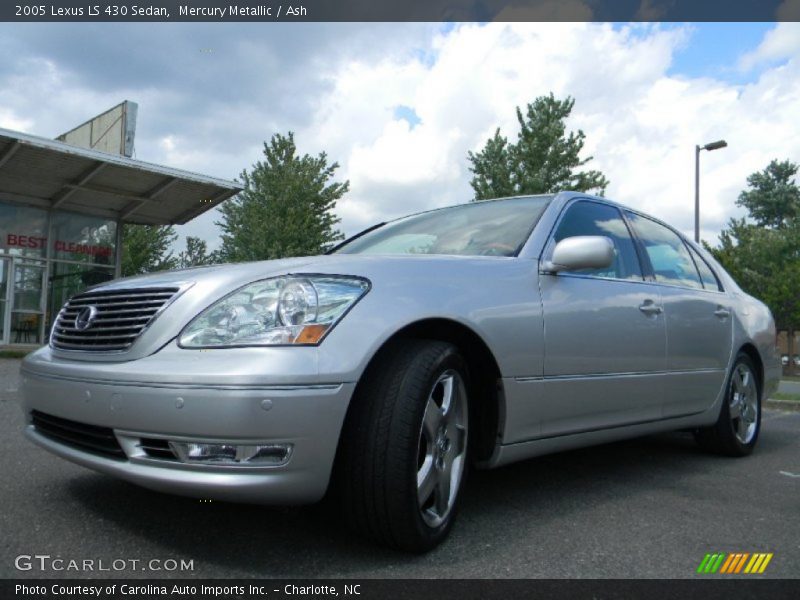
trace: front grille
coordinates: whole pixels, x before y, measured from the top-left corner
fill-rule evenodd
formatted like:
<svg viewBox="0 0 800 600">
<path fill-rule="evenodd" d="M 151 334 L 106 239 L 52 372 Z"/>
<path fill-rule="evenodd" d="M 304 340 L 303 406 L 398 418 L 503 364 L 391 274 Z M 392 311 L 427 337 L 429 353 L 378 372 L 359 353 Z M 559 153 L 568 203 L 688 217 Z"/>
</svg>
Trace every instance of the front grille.
<svg viewBox="0 0 800 600">
<path fill-rule="evenodd" d="M 111 428 L 97 426 L 77 422 L 50 415 L 35 410 L 31 412 L 33 426 L 38 433 L 54 441 L 95 454 L 125 460 L 126 456 Z"/>
<path fill-rule="evenodd" d="M 128 349 L 159 312 L 180 290 L 176 287 L 161 287 L 157 288 L 145 288 L 93 291 L 77 295 L 70 299 L 61 310 L 54 325 L 50 344 L 56 349 L 90 351 L 123 351 Z M 87 327 L 79 328 L 85 324 L 85 318 L 79 323 L 78 316 L 87 317 L 91 310 L 92 316 Z"/>
</svg>

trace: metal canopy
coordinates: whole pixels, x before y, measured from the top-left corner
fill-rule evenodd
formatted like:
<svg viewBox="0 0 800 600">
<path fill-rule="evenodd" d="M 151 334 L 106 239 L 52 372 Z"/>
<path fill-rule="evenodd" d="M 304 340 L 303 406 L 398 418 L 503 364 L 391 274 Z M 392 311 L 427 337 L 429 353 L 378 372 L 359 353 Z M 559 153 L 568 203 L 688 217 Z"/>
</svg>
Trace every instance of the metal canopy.
<svg viewBox="0 0 800 600">
<path fill-rule="evenodd" d="M 106 217 L 125 222 L 143 224 L 183 224 L 242 190 L 241 186 L 234 182 L 169 168 L 124 157 L 76 147 L 60 142 L 0 128 L 0 198 L 46 208 L 53 208 Z"/>
</svg>

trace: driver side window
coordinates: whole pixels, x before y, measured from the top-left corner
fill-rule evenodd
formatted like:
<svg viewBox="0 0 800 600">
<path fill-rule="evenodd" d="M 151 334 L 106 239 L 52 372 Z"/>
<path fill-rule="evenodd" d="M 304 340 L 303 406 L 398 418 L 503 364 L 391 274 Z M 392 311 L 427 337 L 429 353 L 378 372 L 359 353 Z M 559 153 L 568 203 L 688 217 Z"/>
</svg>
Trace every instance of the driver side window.
<svg viewBox="0 0 800 600">
<path fill-rule="evenodd" d="M 585 269 L 571 272 L 579 274 L 608 278 L 642 280 L 642 272 L 637 253 L 629 231 L 619 211 L 612 206 L 590 201 L 578 201 L 570 206 L 557 228 L 554 237 L 556 243 L 568 237 L 581 236 L 605 236 L 613 242 L 615 250 L 615 257 L 612 265 L 604 269 Z"/>
</svg>

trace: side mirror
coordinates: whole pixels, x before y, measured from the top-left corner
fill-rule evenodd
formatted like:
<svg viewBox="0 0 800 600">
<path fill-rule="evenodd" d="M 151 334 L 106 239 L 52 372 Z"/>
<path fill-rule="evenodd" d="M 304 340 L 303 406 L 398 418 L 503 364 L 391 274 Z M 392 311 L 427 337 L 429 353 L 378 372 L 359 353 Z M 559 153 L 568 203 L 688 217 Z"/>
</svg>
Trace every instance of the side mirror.
<svg viewBox="0 0 800 600">
<path fill-rule="evenodd" d="M 556 273 L 562 271 L 571 271 L 585 269 L 593 269 L 608 268 L 614 261 L 614 243 L 606 236 L 575 236 L 566 238 L 557 243 L 553 251 L 552 258 L 543 265 L 543 272 Z"/>
</svg>

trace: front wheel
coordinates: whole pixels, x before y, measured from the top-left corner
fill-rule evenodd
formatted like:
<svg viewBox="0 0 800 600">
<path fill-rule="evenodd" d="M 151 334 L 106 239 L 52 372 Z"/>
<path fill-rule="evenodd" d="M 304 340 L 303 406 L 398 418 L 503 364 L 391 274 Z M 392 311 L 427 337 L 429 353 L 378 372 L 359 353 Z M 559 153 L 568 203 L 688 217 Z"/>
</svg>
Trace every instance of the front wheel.
<svg viewBox="0 0 800 600">
<path fill-rule="evenodd" d="M 398 341 L 382 351 L 361 382 L 345 425 L 337 466 L 337 484 L 347 520 L 359 532 L 393 547 L 414 552 L 424 552 L 438 545 L 447 535 L 454 521 L 467 468 L 469 419 L 469 376 L 465 362 L 455 346 L 444 342 L 411 339 Z"/>
<path fill-rule="evenodd" d="M 726 394 L 723 400 L 718 420 L 713 426 L 700 429 L 694 435 L 702 447 L 713 452 L 730 456 L 745 456 L 752 452 L 757 442 L 760 431 L 761 417 L 761 395 L 755 367 L 749 356 L 740 352 L 734 364 L 727 383 Z"/>
</svg>

